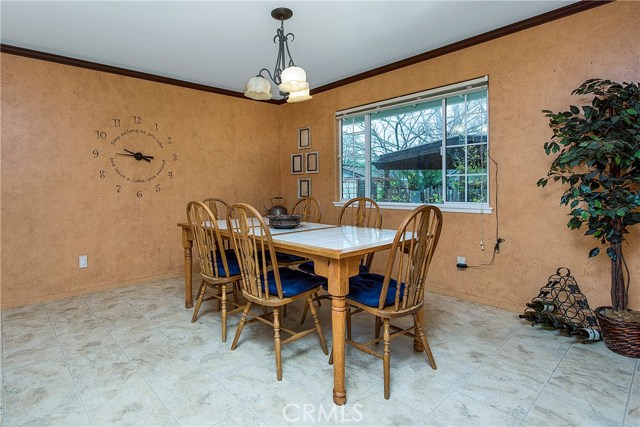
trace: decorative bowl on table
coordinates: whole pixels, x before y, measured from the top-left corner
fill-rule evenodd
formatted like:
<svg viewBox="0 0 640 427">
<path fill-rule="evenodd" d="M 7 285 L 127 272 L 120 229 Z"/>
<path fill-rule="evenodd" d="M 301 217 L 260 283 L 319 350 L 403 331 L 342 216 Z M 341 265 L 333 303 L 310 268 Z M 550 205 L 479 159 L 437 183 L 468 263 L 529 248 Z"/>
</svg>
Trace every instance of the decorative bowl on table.
<svg viewBox="0 0 640 427">
<path fill-rule="evenodd" d="M 290 215 L 268 215 L 265 217 L 269 218 L 269 226 L 278 229 L 290 229 L 295 228 L 299 226 L 301 221 L 302 215 L 296 214 Z"/>
</svg>

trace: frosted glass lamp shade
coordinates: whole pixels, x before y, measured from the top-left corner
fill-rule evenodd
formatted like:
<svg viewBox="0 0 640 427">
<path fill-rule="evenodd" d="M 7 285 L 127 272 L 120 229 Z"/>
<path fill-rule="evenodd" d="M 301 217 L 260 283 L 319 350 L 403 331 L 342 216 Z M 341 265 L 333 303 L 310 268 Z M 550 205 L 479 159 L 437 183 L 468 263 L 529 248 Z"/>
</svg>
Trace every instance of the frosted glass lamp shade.
<svg viewBox="0 0 640 427">
<path fill-rule="evenodd" d="M 272 98 L 271 89 L 271 85 L 269 81 L 261 76 L 257 76 L 252 78 L 251 78 L 247 84 L 246 90 L 243 94 L 247 97 L 256 100 L 268 100 Z"/>
<path fill-rule="evenodd" d="M 312 99 L 312 97 L 309 92 L 308 88 L 302 91 L 290 92 L 286 102 L 291 103 L 300 102 Z"/>
<path fill-rule="evenodd" d="M 282 83 L 278 86 L 281 92 L 297 92 L 302 91 L 309 88 L 309 84 L 306 80 L 306 72 L 302 68 L 295 66 L 291 66 L 282 71 L 281 75 L 281 79 Z"/>
</svg>

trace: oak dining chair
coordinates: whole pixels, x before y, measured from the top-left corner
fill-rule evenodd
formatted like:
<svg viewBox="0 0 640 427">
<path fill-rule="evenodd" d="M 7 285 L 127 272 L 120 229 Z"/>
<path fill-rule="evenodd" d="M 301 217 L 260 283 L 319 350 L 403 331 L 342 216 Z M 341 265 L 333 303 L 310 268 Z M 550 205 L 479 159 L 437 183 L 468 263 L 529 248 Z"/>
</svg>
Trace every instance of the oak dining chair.
<svg viewBox="0 0 640 427">
<path fill-rule="evenodd" d="M 292 210 L 292 214 L 298 214 L 302 215 L 301 221 L 306 222 L 320 223 L 321 219 L 321 215 L 320 202 L 315 198 L 310 196 L 308 197 L 303 197 L 298 199 L 294 206 Z"/>
<path fill-rule="evenodd" d="M 222 199 L 218 198 L 208 198 L 201 201 L 211 210 L 211 211 L 216 218 L 221 219 L 226 219 L 227 215 L 227 211 L 229 206 L 227 202 Z"/>
<path fill-rule="evenodd" d="M 235 289 L 241 278 L 239 265 L 233 249 L 225 250 L 216 217 L 211 210 L 204 202 L 192 201 L 187 206 L 187 218 L 191 228 L 200 263 L 200 273 L 202 278 L 191 322 L 195 322 L 204 299 L 207 288 L 216 288 L 219 292 L 207 299 L 217 299 L 219 303 L 218 308 L 221 312 L 222 328 L 222 342 L 226 341 L 226 325 L 227 315 L 240 310 Z M 227 297 L 230 292 L 234 297 L 233 301 L 229 301 Z M 236 308 L 229 311 L 227 305 L 229 304 Z"/>
<path fill-rule="evenodd" d="M 360 227 L 382 228 L 382 213 L 380 207 L 373 199 L 362 197 L 348 200 L 341 209 L 338 219 L 338 225 L 350 225 Z M 373 253 L 364 257 L 361 262 L 360 269 L 361 272 L 369 271 L 373 261 Z M 299 268 L 303 271 L 310 273 L 314 273 L 314 266 L 312 261 L 301 264 Z"/>
<path fill-rule="evenodd" d="M 346 202 L 341 209 L 338 219 L 338 225 L 352 225 L 358 227 L 363 227 L 382 228 L 382 213 L 380 207 L 373 199 L 364 197 L 350 199 Z M 361 259 L 359 269 L 360 273 L 369 272 L 373 261 L 374 253 L 370 253 Z M 303 263 L 299 264 L 298 268 L 302 271 L 313 274 L 315 269 L 313 261 L 308 261 Z M 328 294 L 320 294 L 314 296 L 314 301 L 321 306 L 321 300 L 330 298 Z M 304 323 L 308 311 L 306 306 L 302 314 L 301 323 Z"/>
<path fill-rule="evenodd" d="M 390 343 L 392 339 L 405 335 L 420 339 L 431 367 L 434 371 L 437 367 L 426 336 L 418 317 L 418 312 L 424 308 L 425 279 L 439 239 L 442 227 L 442 214 L 437 207 L 425 205 L 417 208 L 405 219 L 399 227 L 389 254 L 385 274 L 362 273 L 349 279 L 349 292 L 345 299 L 348 305 L 347 316 L 347 331 L 346 342 L 355 348 L 383 360 L 384 378 L 384 399 L 390 399 Z M 353 339 L 351 333 L 351 316 L 363 312 L 375 316 L 375 331 L 374 338 L 366 342 L 358 342 Z M 413 318 L 413 326 L 401 327 L 391 324 L 391 320 L 409 316 Z M 383 354 L 374 351 L 369 347 L 383 340 Z M 381 325 L 383 329 L 383 336 L 379 337 Z"/>
<path fill-rule="evenodd" d="M 227 216 L 228 205 L 229 206 L 227 202 L 220 198 L 207 198 L 201 201 L 209 208 L 216 218 L 225 220 Z M 225 239 L 224 238 L 223 243 L 225 249 L 231 249 L 229 240 Z"/>
<path fill-rule="evenodd" d="M 319 223 L 321 218 L 320 203 L 315 197 L 304 197 L 299 199 L 298 199 L 292 209 L 291 214 L 297 214 L 301 215 L 300 221 L 307 222 Z M 277 258 L 280 266 L 293 267 L 309 261 L 308 258 L 282 252 L 277 252 Z"/>
<path fill-rule="evenodd" d="M 382 228 L 382 223 L 383 219 L 381 210 L 379 206 L 373 199 L 364 197 L 350 199 L 344 204 L 340 212 L 338 220 L 338 224 L 343 225 L 352 225 L 360 227 Z M 374 253 L 372 253 L 363 258 L 361 265 L 361 271 L 365 270 L 369 271 L 372 264 Z"/>
<path fill-rule="evenodd" d="M 256 320 L 272 326 L 274 331 L 274 346 L 278 381 L 282 380 L 281 346 L 299 339 L 315 331 L 318 335 L 323 352 L 328 355 L 326 343 L 316 310 L 312 303 L 312 295 L 328 282 L 325 278 L 284 267 L 279 266 L 270 231 L 261 214 L 253 207 L 247 204 L 239 203 L 230 206 L 227 222 L 231 237 L 232 245 L 239 261 L 242 279 L 241 284 L 242 294 L 247 301 L 230 350 L 235 350 L 244 327 L 248 322 L 247 318 L 251 315 L 251 321 Z M 314 327 L 300 332 L 296 332 L 281 325 L 281 308 L 298 299 L 305 299 L 314 320 Z M 263 306 L 262 314 L 251 313 L 252 305 Z M 288 339 L 281 340 L 281 331 L 291 335 Z M 266 312 L 265 308 L 273 311 Z"/>
</svg>

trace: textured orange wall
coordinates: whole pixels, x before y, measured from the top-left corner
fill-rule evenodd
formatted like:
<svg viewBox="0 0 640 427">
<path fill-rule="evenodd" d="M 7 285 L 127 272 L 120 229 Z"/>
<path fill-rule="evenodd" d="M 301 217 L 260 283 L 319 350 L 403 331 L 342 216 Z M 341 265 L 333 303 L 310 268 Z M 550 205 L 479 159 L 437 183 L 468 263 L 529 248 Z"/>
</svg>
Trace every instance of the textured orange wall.
<svg viewBox="0 0 640 427">
<path fill-rule="evenodd" d="M 321 200 L 324 221 L 336 221 L 338 209 L 330 204 L 338 198 L 338 168 L 335 111 L 487 75 L 489 79 L 490 137 L 490 154 L 499 164 L 497 212 L 499 216 L 500 236 L 506 240 L 492 266 L 460 271 L 455 268 L 456 255 L 466 256 L 468 265 L 488 264 L 495 239 L 496 215 L 445 213 L 443 232 L 429 277 L 431 290 L 520 311 L 559 266 L 569 267 L 593 306 L 610 304 L 609 290 L 610 274 L 608 259 L 603 255 L 589 261 L 587 254 L 596 241 L 566 227 L 568 209 L 559 206 L 560 186 L 551 184 L 545 189 L 536 188 L 535 182 L 546 173 L 551 161 L 541 148 L 551 134 L 541 109 L 562 110 L 581 101 L 569 94 L 587 78 L 601 77 L 619 81 L 637 81 L 640 75 L 639 28 L 640 2 L 616 2 L 467 49 L 316 95 L 312 101 L 283 107 L 285 120 L 281 120 L 281 151 L 280 164 L 283 194 L 289 199 L 295 200 L 297 175 L 289 175 L 290 155 L 296 151 L 296 129 L 308 125 L 312 126 L 312 151 L 320 151 L 320 175 L 311 175 L 313 195 Z M 631 244 L 624 249 L 632 277 L 631 306 L 640 310 L 640 231 L 637 226 L 629 238 Z M 408 212 L 385 209 L 384 222 L 387 228 L 396 227 Z M 480 251 L 481 221 L 484 227 L 485 252 Z M 491 164 L 492 193 L 495 197 L 495 168 Z M 378 256 L 378 268 L 384 257 Z M 490 204 L 496 207 L 493 196 Z"/>
<path fill-rule="evenodd" d="M 277 106 L 203 92 L 3 54 L 2 58 L 2 114 L 1 129 L 2 151 L 2 269 L 2 306 L 18 305 L 93 291 L 123 284 L 182 274 L 181 236 L 176 223 L 184 220 L 186 202 L 216 195 L 231 202 L 244 201 L 260 206 L 279 191 L 279 176 L 273 173 L 278 163 Z M 93 148 L 101 148 L 94 131 L 104 129 L 113 137 L 112 118 L 121 118 L 123 127 L 136 114 L 146 123 L 158 123 L 160 138 L 172 137 L 179 161 L 172 165 L 175 179 L 161 182 L 162 190 L 157 194 L 148 186 L 140 199 L 134 195 L 139 185 L 123 185 L 123 193 L 115 194 L 115 184 L 127 184 L 115 175 L 103 158 L 93 159 Z M 78 269 L 78 255 L 88 254 L 89 268 Z M 101 180 L 97 174 L 104 168 L 109 175 Z"/>
<path fill-rule="evenodd" d="M 296 151 L 296 128 L 312 125 L 312 151 L 320 151 L 320 174 L 311 175 L 314 195 L 322 201 L 324 221 L 335 221 L 338 210 L 330 205 L 337 197 L 337 153 L 335 111 L 488 74 L 490 82 L 490 152 L 499 164 L 499 198 L 500 236 L 507 239 L 491 267 L 459 271 L 454 268 L 456 254 L 466 256 L 468 264 L 488 263 L 497 216 L 447 213 L 441 241 L 429 278 L 431 290 L 503 307 L 521 309 L 558 266 L 569 266 L 593 306 L 608 303 L 609 266 L 605 257 L 588 260 L 585 254 L 596 242 L 566 228 L 567 209 L 559 207 L 560 186 L 538 190 L 534 182 L 545 173 L 550 163 L 541 146 L 551 136 L 541 108 L 560 109 L 580 102 L 568 94 L 584 80 L 595 76 L 628 81 L 640 76 L 638 3 L 617 2 L 503 38 L 314 96 L 313 101 L 292 105 L 276 106 L 2 54 L 1 183 L 1 297 L 3 306 L 19 305 L 182 273 L 182 251 L 176 222 L 184 219 L 184 207 L 189 200 L 216 195 L 231 201 L 246 201 L 260 207 L 281 192 L 291 203 L 296 197 L 296 176 L 289 175 L 290 155 Z M 108 128 L 111 118 L 135 116 L 158 123 L 175 141 L 180 161 L 173 181 L 158 194 L 146 194 L 142 199 L 112 192 L 116 180 L 106 181 L 97 178 L 98 168 L 90 153 L 96 145 L 95 129 Z M 633 231 L 625 254 L 632 272 L 631 307 L 640 308 L 640 230 Z M 396 227 L 407 211 L 385 210 L 385 226 Z M 78 255 L 89 255 L 89 269 L 78 270 Z M 481 220 L 487 251 L 479 251 Z"/>
</svg>

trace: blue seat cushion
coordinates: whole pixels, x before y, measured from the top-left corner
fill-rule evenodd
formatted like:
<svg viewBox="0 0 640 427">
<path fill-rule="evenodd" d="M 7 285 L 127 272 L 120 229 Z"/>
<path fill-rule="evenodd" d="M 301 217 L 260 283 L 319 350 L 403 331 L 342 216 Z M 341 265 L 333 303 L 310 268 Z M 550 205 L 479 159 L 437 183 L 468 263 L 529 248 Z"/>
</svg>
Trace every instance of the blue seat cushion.
<svg viewBox="0 0 640 427">
<path fill-rule="evenodd" d="M 378 307 L 384 276 L 373 273 L 362 273 L 349 279 L 349 291 L 347 298 L 355 301 L 367 306 L 374 307 Z M 395 300 L 395 295 L 398 281 L 391 279 L 389 285 L 384 306 L 388 306 L 394 304 Z M 401 293 L 403 292 L 404 284 L 401 288 Z"/>
<path fill-rule="evenodd" d="M 299 256 L 291 254 L 289 254 L 281 252 L 276 252 L 276 256 L 278 263 L 288 263 L 301 262 L 305 260 L 307 258 Z"/>
<path fill-rule="evenodd" d="M 230 276 L 235 276 L 241 274 L 239 264 L 233 249 L 229 249 L 224 251 L 227 261 Z M 218 275 L 221 277 L 228 277 L 225 272 L 223 264 L 220 257 L 220 253 L 218 250 L 217 261 Z"/>
<path fill-rule="evenodd" d="M 299 265 L 298 268 L 303 271 L 310 274 L 315 274 L 314 265 L 313 261 L 309 261 Z M 359 267 L 359 274 L 366 273 L 368 273 L 369 270 L 366 266 L 361 264 Z"/>
<path fill-rule="evenodd" d="M 309 261 L 298 265 L 298 267 L 299 269 L 306 273 L 310 274 L 314 274 L 314 263 L 313 261 Z"/>
<path fill-rule="evenodd" d="M 326 286 L 327 280 L 322 277 L 309 274 L 303 272 L 283 267 L 278 269 L 282 286 L 283 296 L 289 298 L 310 290 L 322 285 Z M 275 282 L 274 271 L 269 271 L 267 275 L 269 286 L 269 292 L 273 295 L 277 295 L 277 290 Z"/>
</svg>

